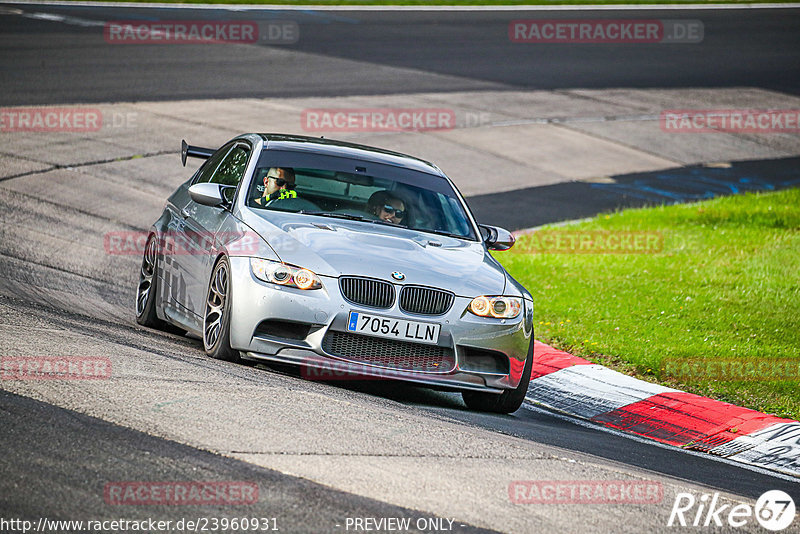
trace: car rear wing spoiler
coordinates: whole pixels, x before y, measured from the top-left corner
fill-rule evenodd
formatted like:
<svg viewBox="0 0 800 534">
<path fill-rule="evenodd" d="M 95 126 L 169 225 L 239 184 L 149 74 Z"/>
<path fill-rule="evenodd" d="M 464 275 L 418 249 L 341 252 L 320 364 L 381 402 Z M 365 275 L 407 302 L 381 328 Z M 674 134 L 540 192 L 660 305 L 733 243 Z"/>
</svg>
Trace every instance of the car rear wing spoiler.
<svg viewBox="0 0 800 534">
<path fill-rule="evenodd" d="M 187 157 L 193 157 L 203 159 L 208 159 L 215 151 L 215 149 L 194 146 L 188 145 L 186 141 L 182 139 L 181 150 L 181 159 L 183 166 L 185 166 Z"/>
</svg>

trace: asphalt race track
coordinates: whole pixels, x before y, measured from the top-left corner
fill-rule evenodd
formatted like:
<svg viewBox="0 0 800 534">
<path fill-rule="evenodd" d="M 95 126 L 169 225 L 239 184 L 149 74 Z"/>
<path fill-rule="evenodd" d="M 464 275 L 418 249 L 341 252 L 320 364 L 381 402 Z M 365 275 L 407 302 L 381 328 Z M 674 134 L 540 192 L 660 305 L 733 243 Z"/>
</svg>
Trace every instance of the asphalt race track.
<svg viewBox="0 0 800 534">
<path fill-rule="evenodd" d="M 529 92 L 537 97 L 585 102 L 594 121 L 578 133 L 586 143 L 610 143 L 614 136 L 590 130 L 628 95 L 694 94 L 735 107 L 737 92 L 792 103 L 800 93 L 800 8 L 764 9 L 531 12 L 498 11 L 426 12 L 116 8 L 0 3 L 0 106 L 95 104 L 138 113 L 138 128 L 83 135 L 0 131 L 0 356 L 86 356 L 110 358 L 112 369 L 109 381 L 0 381 L 0 519 L 51 520 L 178 519 L 253 517 L 273 519 L 281 532 L 361 532 L 352 519 L 410 518 L 413 532 L 676 532 L 666 524 L 677 493 L 720 494 L 724 503 L 753 503 L 765 491 L 780 488 L 800 503 L 797 479 L 615 434 L 527 405 L 509 417 L 468 412 L 457 394 L 383 382 L 320 382 L 302 379 L 295 370 L 228 364 L 207 358 L 198 339 L 140 328 L 132 312 L 140 256 L 109 254 L 102 235 L 112 231 L 145 231 L 162 209 L 165 197 L 194 170 L 180 167 L 176 150 L 181 137 L 221 142 L 241 131 L 257 99 L 277 109 L 371 104 L 376 94 L 384 105 L 405 106 L 410 93 L 469 99 L 484 93 L 502 109 L 502 94 Z M 617 140 L 618 148 L 638 157 L 636 166 L 622 160 L 611 181 L 576 181 L 568 174 L 528 185 L 518 180 L 496 194 L 468 184 L 465 190 L 481 219 L 519 229 L 625 206 L 661 202 L 636 188 L 666 172 L 685 201 L 702 192 L 681 180 L 704 162 Z M 703 46 L 686 44 L 521 47 L 508 41 L 508 21 L 543 17 L 684 19 L 704 22 Z M 185 19 L 295 21 L 301 39 L 286 45 L 107 46 L 101 33 L 105 20 Z M 657 504 L 513 504 L 508 485 L 517 480 L 634 480 L 660 483 L 664 497 Z M 103 494 L 108 485 L 134 481 L 245 481 L 258 486 L 258 500 L 244 505 L 130 506 L 113 504 Z M 797 134 L 770 138 L 721 138 L 716 150 L 732 163 L 716 175 L 721 181 L 757 176 L 776 188 L 797 186 Z M 430 138 L 379 136 L 380 143 L 424 149 Z M 471 165 L 492 144 L 494 128 L 481 142 L 470 139 Z M 443 158 L 458 169 L 455 151 Z M 736 532 L 761 531 L 754 523 Z"/>
<path fill-rule="evenodd" d="M 113 9 L 49 6 L 46 10 L 20 5 L 28 17 L 3 17 L 0 23 L 4 54 L 0 59 L 2 71 L 10 74 L 0 81 L 3 105 L 74 103 L 169 99 L 393 94 L 497 88 L 559 89 L 568 88 L 727 87 L 756 86 L 794 94 L 800 93 L 800 36 L 797 31 L 800 10 L 652 10 L 549 12 L 488 11 L 445 13 L 440 12 L 264 11 Z M 592 47 L 553 45 L 538 49 L 508 41 L 508 22 L 515 19 L 554 18 L 559 15 L 573 19 L 627 18 L 702 20 L 705 31 L 702 47 L 689 44 L 607 45 Z M 238 48 L 234 54 L 228 47 L 201 46 L 155 47 L 151 45 L 106 46 L 99 30 L 106 20 L 155 20 L 159 19 L 248 20 L 260 22 L 291 20 L 300 26 L 300 39 L 294 44 Z M 70 17 L 71 23 L 62 23 L 54 30 L 53 21 L 29 17 L 39 12 Z M 287 51 L 304 53 L 301 69 Z"/>
</svg>

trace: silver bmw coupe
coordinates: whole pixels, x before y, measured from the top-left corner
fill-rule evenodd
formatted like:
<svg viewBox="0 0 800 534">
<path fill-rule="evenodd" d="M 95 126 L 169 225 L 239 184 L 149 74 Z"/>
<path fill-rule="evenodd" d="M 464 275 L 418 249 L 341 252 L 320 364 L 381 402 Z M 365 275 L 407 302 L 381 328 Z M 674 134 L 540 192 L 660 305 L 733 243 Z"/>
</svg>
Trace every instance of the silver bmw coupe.
<svg viewBox="0 0 800 534">
<path fill-rule="evenodd" d="M 533 356 L 532 296 L 488 252 L 511 248 L 515 239 L 506 229 L 478 224 L 451 180 L 435 165 L 407 155 L 361 145 L 316 138 L 275 134 L 247 134 L 236 137 L 217 150 L 183 145 L 181 156 L 205 159 L 201 167 L 169 197 L 163 213 L 148 232 L 136 300 L 137 321 L 144 326 L 182 329 L 201 337 L 208 356 L 229 361 L 256 360 L 296 365 L 322 378 L 348 376 L 402 380 L 461 392 L 468 408 L 509 414 L 521 407 L 530 379 Z"/>
</svg>

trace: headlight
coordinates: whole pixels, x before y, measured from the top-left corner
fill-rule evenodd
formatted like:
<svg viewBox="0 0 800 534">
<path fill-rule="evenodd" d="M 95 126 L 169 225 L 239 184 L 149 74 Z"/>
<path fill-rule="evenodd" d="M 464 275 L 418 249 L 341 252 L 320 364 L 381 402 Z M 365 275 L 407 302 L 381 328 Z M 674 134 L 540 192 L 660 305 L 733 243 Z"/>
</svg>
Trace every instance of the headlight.
<svg viewBox="0 0 800 534">
<path fill-rule="evenodd" d="M 495 297 L 484 296 L 480 296 L 473 299 L 467 309 L 473 314 L 484 317 L 490 317 L 508 319 L 517 317 L 521 311 L 521 299 L 516 297 L 494 296 Z"/>
<path fill-rule="evenodd" d="M 250 264 L 252 272 L 257 278 L 266 282 L 297 288 L 305 290 L 317 289 L 321 287 L 321 282 L 317 276 L 310 270 L 272 261 L 256 258 L 250 258 Z"/>
</svg>

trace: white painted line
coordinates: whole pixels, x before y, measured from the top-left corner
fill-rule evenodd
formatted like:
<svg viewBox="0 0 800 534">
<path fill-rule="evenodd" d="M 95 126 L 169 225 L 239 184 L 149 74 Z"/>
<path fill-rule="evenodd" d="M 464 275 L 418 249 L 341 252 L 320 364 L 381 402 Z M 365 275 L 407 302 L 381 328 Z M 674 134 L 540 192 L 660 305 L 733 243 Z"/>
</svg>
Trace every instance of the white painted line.
<svg viewBox="0 0 800 534">
<path fill-rule="evenodd" d="M 652 446 L 693 456 L 701 457 L 708 460 L 738 467 L 753 472 L 792 482 L 798 482 L 798 477 L 766 469 L 753 464 L 737 462 L 724 457 L 712 455 L 705 452 L 696 451 L 665 444 L 627 432 L 601 425 L 557 412 L 540 405 L 537 400 L 527 396 L 522 408 L 538 413 L 544 414 L 579 426 L 596 430 Z"/>
<path fill-rule="evenodd" d="M 659 385 L 639 380 L 596 364 L 571 366 L 532 380 L 527 393 L 538 402 L 557 410 L 589 419 L 596 416 L 643 400 L 658 394 L 680 391 Z"/>
<path fill-rule="evenodd" d="M 750 449 L 764 442 L 764 440 L 756 438 L 749 434 L 738 437 L 728 442 L 709 449 L 710 453 L 722 456 L 729 457 Z"/>
<path fill-rule="evenodd" d="M 750 4 L 688 4 L 600 5 L 537 5 L 435 6 L 375 5 L 370 6 L 352 5 L 285 5 L 263 4 L 178 4 L 160 3 L 69 1 L 59 0 L 40 0 L 36 1 L 20 0 L 16 4 L 91 7 L 157 8 L 182 9 L 203 9 L 241 11 L 256 10 L 315 11 L 406 11 L 451 12 L 532 11 L 636 11 L 659 10 L 709 10 L 732 9 L 736 10 L 753 9 L 793 9 L 800 8 L 798 3 L 784 4 L 780 3 Z"/>
<path fill-rule="evenodd" d="M 629 377 L 596 364 L 569 367 L 532 380 L 525 400 L 557 413 L 563 418 L 584 426 L 602 429 L 627 438 L 709 458 L 788 480 L 796 481 L 800 474 L 800 422 L 777 423 L 754 433 L 741 436 L 728 443 L 715 447 L 708 452 L 691 450 L 660 443 L 652 439 L 608 427 L 590 421 L 593 417 L 643 400 L 662 393 L 681 391 Z"/>
<path fill-rule="evenodd" d="M 754 433 L 738 437 L 732 441 L 711 449 L 711 454 L 720 454 L 736 461 L 745 462 L 752 465 L 767 466 L 771 469 L 794 475 L 800 477 L 800 422 L 787 422 L 774 424 Z"/>
<path fill-rule="evenodd" d="M 48 13 L 40 13 L 22 13 L 23 17 L 54 22 L 57 22 L 84 27 L 101 27 L 105 25 L 105 21 L 100 21 Z"/>
</svg>

